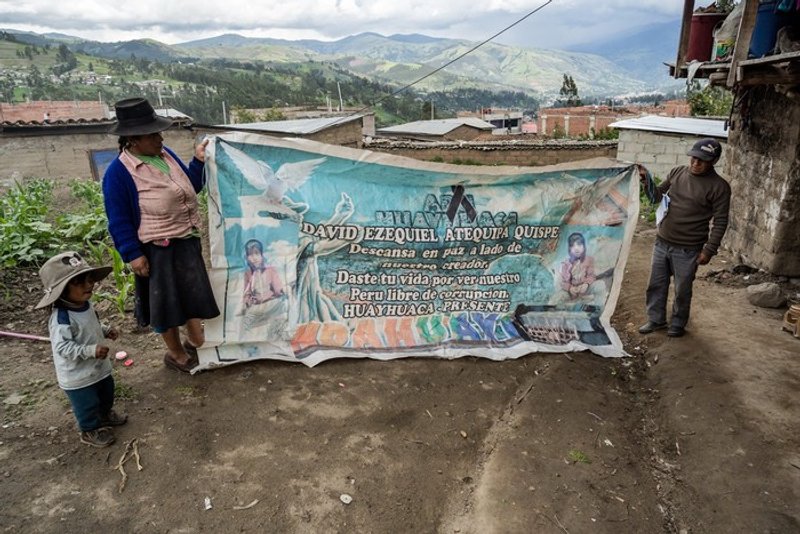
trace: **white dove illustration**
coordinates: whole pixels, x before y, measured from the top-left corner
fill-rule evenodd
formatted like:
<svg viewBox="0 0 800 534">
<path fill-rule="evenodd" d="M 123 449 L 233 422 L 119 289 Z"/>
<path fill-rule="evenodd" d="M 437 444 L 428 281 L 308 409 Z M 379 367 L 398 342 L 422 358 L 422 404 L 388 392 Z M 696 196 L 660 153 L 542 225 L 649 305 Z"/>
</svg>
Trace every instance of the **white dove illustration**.
<svg viewBox="0 0 800 534">
<path fill-rule="evenodd" d="M 308 180 L 315 168 L 324 162 L 326 158 L 311 159 L 294 163 L 286 163 L 280 166 L 276 172 L 264 161 L 254 159 L 243 152 L 226 143 L 222 143 L 221 147 L 236 165 L 248 183 L 261 192 L 261 194 L 240 197 L 243 218 L 256 217 L 265 211 L 275 215 L 281 214 L 287 217 L 295 217 L 298 212 L 284 204 L 296 205 L 297 203 L 286 197 L 286 193 L 297 190 Z"/>
</svg>

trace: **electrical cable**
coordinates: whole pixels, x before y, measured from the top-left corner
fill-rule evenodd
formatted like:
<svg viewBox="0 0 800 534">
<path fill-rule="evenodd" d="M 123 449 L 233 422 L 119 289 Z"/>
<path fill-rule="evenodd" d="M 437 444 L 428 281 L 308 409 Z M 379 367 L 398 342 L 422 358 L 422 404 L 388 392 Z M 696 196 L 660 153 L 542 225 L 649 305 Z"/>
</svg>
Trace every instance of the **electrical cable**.
<svg viewBox="0 0 800 534">
<path fill-rule="evenodd" d="M 385 96 L 358 110 L 347 116 L 356 115 L 382 102 L 387 99 L 395 96 L 448 67 L 491 41 L 551 4 L 555 0 L 547 0 L 546 2 L 525 15 L 488 38 L 482 41 L 443 65 L 435 69 L 431 72 Z"/>
</svg>

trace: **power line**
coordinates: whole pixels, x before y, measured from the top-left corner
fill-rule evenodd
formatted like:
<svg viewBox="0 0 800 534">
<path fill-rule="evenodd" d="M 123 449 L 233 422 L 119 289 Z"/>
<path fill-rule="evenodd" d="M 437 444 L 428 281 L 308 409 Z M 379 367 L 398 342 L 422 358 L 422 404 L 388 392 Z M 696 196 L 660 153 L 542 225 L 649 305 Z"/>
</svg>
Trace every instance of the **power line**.
<svg viewBox="0 0 800 534">
<path fill-rule="evenodd" d="M 546 2 L 496 33 L 490 37 L 481 42 L 429 73 L 391 93 L 354 112 L 348 116 L 356 115 L 376 105 L 405 91 L 415 85 L 448 67 L 479 48 L 483 46 L 530 17 L 540 11 L 553 2 L 553 0 L 548 0 Z"/>
</svg>

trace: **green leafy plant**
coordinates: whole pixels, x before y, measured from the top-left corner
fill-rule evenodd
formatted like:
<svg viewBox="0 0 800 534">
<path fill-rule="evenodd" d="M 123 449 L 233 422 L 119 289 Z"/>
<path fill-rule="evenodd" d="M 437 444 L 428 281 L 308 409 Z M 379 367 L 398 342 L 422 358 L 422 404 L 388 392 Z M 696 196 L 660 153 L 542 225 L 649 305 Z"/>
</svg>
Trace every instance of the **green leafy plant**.
<svg viewBox="0 0 800 534">
<path fill-rule="evenodd" d="M 79 209 L 55 217 L 49 212 L 53 199 L 53 182 L 43 179 L 34 179 L 23 183 L 18 182 L 0 198 L 0 264 L 7 268 L 22 265 L 38 265 L 52 255 L 68 248 L 83 250 L 91 243 L 103 243 L 108 241 L 107 224 L 99 183 L 90 181 L 74 181 L 71 185 L 72 196 L 83 201 Z"/>
<path fill-rule="evenodd" d="M 651 223 L 654 223 L 656 219 L 657 204 L 652 204 L 646 194 L 644 187 L 640 187 L 640 214 L 641 218 Z M 656 186 L 660 184 L 662 180 L 657 176 L 653 174 L 653 181 Z"/>
<path fill-rule="evenodd" d="M 561 139 L 566 137 L 566 132 L 564 128 L 559 124 L 556 124 L 552 131 L 551 136 L 552 138 L 557 139 Z"/>
<path fill-rule="evenodd" d="M 85 243 L 86 252 L 89 257 L 89 262 L 94 265 L 102 265 L 106 263 L 109 257 L 109 248 L 111 248 L 106 242 L 90 242 Z"/>
<path fill-rule="evenodd" d="M 53 185 L 50 181 L 39 179 L 23 183 L 18 182 L 0 198 L 0 259 L 0 263 L 5 267 L 12 267 L 18 264 L 35 264 L 48 256 L 60 243 L 58 233 L 52 224 L 46 220 L 47 212 L 52 199 Z"/>
<path fill-rule="evenodd" d="M 208 218 L 208 195 L 207 188 L 203 188 L 203 189 L 197 196 L 198 204 L 198 208 L 203 218 L 206 219 Z"/>
<path fill-rule="evenodd" d="M 729 91 L 723 88 L 707 85 L 702 88 L 699 82 L 694 81 L 687 89 L 687 97 L 690 107 L 691 116 L 712 116 L 717 117 L 724 116 L 728 116 L 733 103 L 733 94 Z"/>
<path fill-rule="evenodd" d="M 586 454 L 578 450 L 572 449 L 574 450 L 569 451 L 569 458 L 572 462 L 577 463 L 581 463 L 590 464 L 591 460 Z"/>
<path fill-rule="evenodd" d="M 58 225 L 67 241 L 82 243 L 99 242 L 106 241 L 108 237 L 107 230 L 107 217 L 105 211 L 101 187 L 98 182 L 86 180 L 75 180 L 70 183 L 70 188 L 73 196 L 85 204 L 84 208 L 78 212 L 68 213 L 59 218 Z"/>
<path fill-rule="evenodd" d="M 593 138 L 597 140 L 615 140 L 619 139 L 619 130 L 611 128 L 604 127 L 597 131 L 592 129 Z"/>
<path fill-rule="evenodd" d="M 97 297 L 101 300 L 106 300 L 112 302 L 115 306 L 120 315 L 124 315 L 135 290 L 135 277 L 133 273 L 125 263 L 116 249 L 112 246 L 107 246 L 106 253 L 112 258 L 112 267 L 111 280 L 113 281 L 116 291 L 112 293 L 101 291 L 97 293 Z"/>
<path fill-rule="evenodd" d="M 135 399 L 137 395 L 135 389 L 131 386 L 122 381 L 119 370 L 115 368 L 113 373 L 114 377 L 114 396 L 115 400 L 123 400 L 127 401 Z"/>
</svg>

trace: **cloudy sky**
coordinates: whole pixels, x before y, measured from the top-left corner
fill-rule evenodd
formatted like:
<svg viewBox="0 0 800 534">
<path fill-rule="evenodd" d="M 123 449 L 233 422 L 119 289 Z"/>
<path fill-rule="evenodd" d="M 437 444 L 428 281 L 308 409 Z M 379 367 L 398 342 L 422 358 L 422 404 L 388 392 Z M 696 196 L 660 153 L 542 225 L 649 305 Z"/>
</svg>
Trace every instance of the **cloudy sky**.
<svg viewBox="0 0 800 534">
<path fill-rule="evenodd" d="M 414 33 L 478 41 L 486 38 L 543 4 L 546 0 L 288 0 L 279 1 L 271 0 L 145 0 L 112 2 L 93 0 L 0 0 L 0 27 L 38 32 L 59 32 L 84 38 L 109 42 L 149 37 L 171 44 L 228 33 L 236 33 L 251 37 L 334 40 L 349 35 L 368 31 L 388 35 L 396 33 Z M 561 48 L 613 37 L 623 32 L 632 32 L 646 25 L 678 19 L 684 2 L 680 0 L 553 0 L 550 4 L 503 36 L 497 41 L 521 46 Z"/>
</svg>

